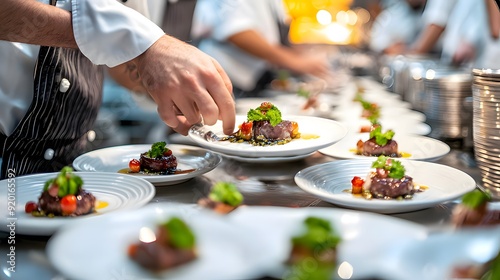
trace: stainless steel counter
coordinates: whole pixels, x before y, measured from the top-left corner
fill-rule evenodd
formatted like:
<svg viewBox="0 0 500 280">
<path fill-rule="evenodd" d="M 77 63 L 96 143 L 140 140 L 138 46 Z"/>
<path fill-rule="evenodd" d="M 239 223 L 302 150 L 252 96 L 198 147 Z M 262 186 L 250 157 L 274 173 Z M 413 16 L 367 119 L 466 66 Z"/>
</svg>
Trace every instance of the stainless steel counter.
<svg viewBox="0 0 500 280">
<path fill-rule="evenodd" d="M 150 203 L 165 202 L 179 202 L 189 204 L 193 204 L 206 195 L 213 184 L 219 180 L 235 182 L 244 196 L 246 205 L 267 205 L 293 207 L 336 207 L 309 194 L 300 189 L 294 182 L 294 175 L 299 171 L 309 166 L 331 161 L 335 159 L 316 152 L 308 158 L 294 162 L 278 164 L 252 164 L 236 162 L 225 158 L 218 167 L 202 176 L 177 185 L 165 186 L 156 188 L 156 195 Z M 28 236 L 16 235 L 15 253 L 16 257 L 16 272 L 10 274 L 8 270 L 7 255 L 9 251 L 8 233 L 0 232 L 0 248 L 1 270 L 0 279 L 64 279 L 51 265 L 48 261 L 44 250 L 48 237 Z M 432 208 L 408 213 L 396 214 L 391 216 L 410 221 L 426 226 L 431 231 L 449 228 L 449 218 L 456 201 L 451 201 Z M 440 159 L 437 163 L 448 165 L 464 171 L 474 178 L 476 182 L 480 182 L 479 170 L 475 167 L 472 153 L 453 148 L 450 153 Z"/>
</svg>

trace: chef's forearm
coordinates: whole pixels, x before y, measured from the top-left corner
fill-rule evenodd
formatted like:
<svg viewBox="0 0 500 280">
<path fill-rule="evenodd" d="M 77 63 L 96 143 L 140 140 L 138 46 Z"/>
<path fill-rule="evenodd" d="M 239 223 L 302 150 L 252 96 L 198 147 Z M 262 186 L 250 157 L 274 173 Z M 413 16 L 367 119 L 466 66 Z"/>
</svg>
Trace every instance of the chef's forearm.
<svg viewBox="0 0 500 280">
<path fill-rule="evenodd" d="M 39 45 L 76 48 L 77 47 L 73 32 L 70 12 L 32 0 L 2 0 L 2 5 L 0 5 L 0 39 L 8 41 Z"/>
</svg>

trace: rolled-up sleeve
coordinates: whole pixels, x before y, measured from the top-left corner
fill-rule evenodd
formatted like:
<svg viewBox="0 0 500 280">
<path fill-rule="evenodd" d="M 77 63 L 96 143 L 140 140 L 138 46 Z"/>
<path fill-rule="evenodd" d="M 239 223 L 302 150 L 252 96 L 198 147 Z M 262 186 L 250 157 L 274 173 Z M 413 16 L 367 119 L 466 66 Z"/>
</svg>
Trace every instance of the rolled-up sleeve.
<svg viewBox="0 0 500 280">
<path fill-rule="evenodd" d="M 72 0 L 72 22 L 75 39 L 80 50 L 87 57 L 95 64 L 113 67 L 128 61 L 136 57 L 145 51 L 164 34 L 163 30 L 147 18 L 138 12 L 121 4 L 115 0 Z"/>
</svg>

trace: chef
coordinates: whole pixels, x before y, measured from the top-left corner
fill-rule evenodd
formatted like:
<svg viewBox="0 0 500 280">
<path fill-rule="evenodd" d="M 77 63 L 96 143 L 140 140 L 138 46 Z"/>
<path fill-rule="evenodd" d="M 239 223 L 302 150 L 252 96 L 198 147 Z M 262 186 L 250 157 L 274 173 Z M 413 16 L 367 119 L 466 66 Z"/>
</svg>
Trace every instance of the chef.
<svg viewBox="0 0 500 280">
<path fill-rule="evenodd" d="M 193 47 L 165 34 L 162 29 L 134 10 L 124 6 L 116 0 L 52 0 L 35 1 L 4 0 L 0 8 L 0 95 L 2 109 L 0 113 L 0 149 L 2 161 L 1 177 L 5 178 L 8 172 L 14 172 L 16 176 L 32 173 L 56 171 L 82 153 L 86 140 L 86 133 L 93 125 L 100 105 L 104 65 L 112 69 L 127 69 L 121 72 L 136 84 L 140 84 L 148 92 L 158 105 L 158 112 L 163 121 L 177 131 L 185 135 L 190 125 L 203 120 L 207 124 L 214 124 L 218 119 L 222 119 L 226 133 L 231 133 L 234 127 L 234 102 L 229 78 L 216 61 Z"/>
</svg>

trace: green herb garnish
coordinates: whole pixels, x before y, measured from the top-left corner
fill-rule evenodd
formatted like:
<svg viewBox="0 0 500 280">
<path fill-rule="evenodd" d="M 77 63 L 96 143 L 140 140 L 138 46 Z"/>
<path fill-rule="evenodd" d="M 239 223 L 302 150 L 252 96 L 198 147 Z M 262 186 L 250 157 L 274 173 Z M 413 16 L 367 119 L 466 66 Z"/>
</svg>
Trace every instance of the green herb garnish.
<svg viewBox="0 0 500 280">
<path fill-rule="evenodd" d="M 471 209 L 476 209 L 485 203 L 491 200 L 491 194 L 477 189 L 465 194 L 462 198 L 462 204 L 470 208 Z"/>
<path fill-rule="evenodd" d="M 382 129 L 381 126 L 378 126 L 370 132 L 370 139 L 375 137 L 375 141 L 378 145 L 382 146 L 386 145 L 389 140 L 393 140 L 392 139 L 395 134 L 393 130 L 388 130 L 384 133 L 382 133 Z"/>
<path fill-rule="evenodd" d="M 318 263 L 311 267 L 311 259 L 306 258 L 293 265 L 290 272 L 283 278 L 286 280 L 298 279 L 305 280 L 327 280 L 331 279 L 335 268 L 335 264 L 328 264 Z"/>
<path fill-rule="evenodd" d="M 328 221 L 324 219 L 315 217 L 308 217 L 304 222 L 306 226 L 306 231 L 303 235 L 291 238 L 294 245 L 299 245 L 308 248 L 313 252 L 319 252 L 323 251 L 327 249 L 334 248 L 340 243 L 341 237 L 337 234 L 336 234 Z"/>
<path fill-rule="evenodd" d="M 50 188 L 51 185 L 55 184 L 58 188 L 58 197 L 63 197 L 69 194 L 76 195 L 81 188 L 83 184 L 83 180 L 78 176 L 73 173 L 74 169 L 68 166 L 62 168 L 58 175 L 54 178 L 49 179 L 45 182 L 43 190 L 46 191 Z"/>
<path fill-rule="evenodd" d="M 400 161 L 381 155 L 372 164 L 372 168 L 383 169 L 387 171 L 388 171 L 388 175 L 390 178 L 399 179 L 403 178 L 405 175 L 406 170 Z"/>
<path fill-rule="evenodd" d="M 255 109 L 250 109 L 247 114 L 247 120 L 250 121 L 269 121 L 272 126 L 276 126 L 278 124 L 282 122 L 282 118 L 280 110 L 270 102 L 263 102 L 260 106 Z"/>
<path fill-rule="evenodd" d="M 490 269 L 486 274 L 481 277 L 481 280 L 491 280 L 500 279 L 500 250 L 499 252 L 495 258 L 490 262 Z"/>
<path fill-rule="evenodd" d="M 309 98 L 310 94 L 310 91 L 307 90 L 301 87 L 301 88 L 298 89 L 297 94 L 300 96 L 307 98 Z"/>
<path fill-rule="evenodd" d="M 170 149 L 166 148 L 166 142 L 157 142 L 153 144 L 151 148 L 147 153 L 148 157 L 153 158 L 161 158 L 164 154 L 166 152 Z"/>
<path fill-rule="evenodd" d="M 164 227 L 168 233 L 168 237 L 171 245 L 177 248 L 184 249 L 192 249 L 195 245 L 195 238 L 194 234 L 187 224 L 184 221 L 177 217 L 172 217 L 170 220 L 163 224 L 163 228 Z"/>
<path fill-rule="evenodd" d="M 217 182 L 213 187 L 209 195 L 209 198 L 214 201 L 224 203 L 229 205 L 235 207 L 239 205 L 243 202 L 243 197 L 234 184 L 225 182 Z"/>
</svg>

